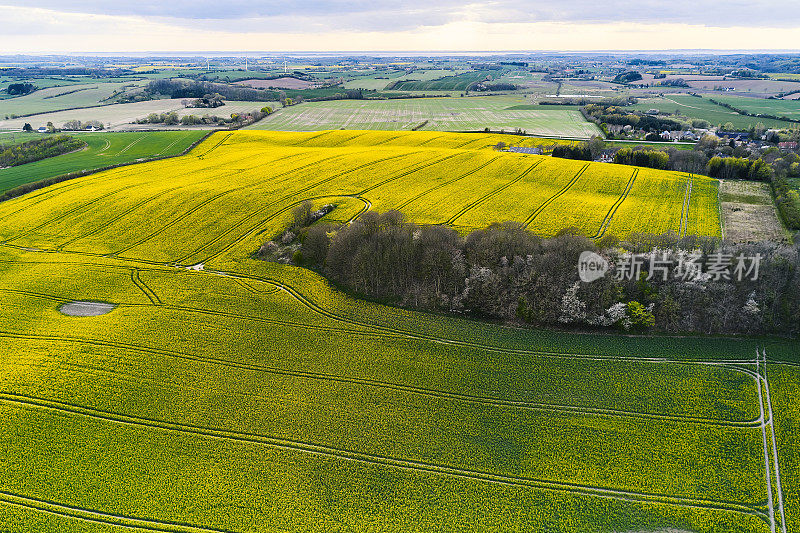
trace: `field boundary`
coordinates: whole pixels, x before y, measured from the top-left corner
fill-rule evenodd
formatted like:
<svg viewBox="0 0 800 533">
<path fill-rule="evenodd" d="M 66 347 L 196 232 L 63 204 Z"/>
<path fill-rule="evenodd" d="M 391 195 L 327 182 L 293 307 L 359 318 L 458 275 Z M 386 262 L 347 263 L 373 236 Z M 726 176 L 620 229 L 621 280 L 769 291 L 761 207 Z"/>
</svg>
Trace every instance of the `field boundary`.
<svg viewBox="0 0 800 533">
<path fill-rule="evenodd" d="M 6 191 L 0 197 L 0 203 L 49 186 L 73 179 L 87 176 L 110 170 L 145 163 L 181 157 L 187 155 L 194 149 L 216 132 L 212 130 L 192 144 L 179 154 L 160 156 L 155 156 L 148 158 L 142 158 L 138 160 L 130 162 L 104 166 L 94 169 L 74 172 L 25 184 Z"/>
</svg>

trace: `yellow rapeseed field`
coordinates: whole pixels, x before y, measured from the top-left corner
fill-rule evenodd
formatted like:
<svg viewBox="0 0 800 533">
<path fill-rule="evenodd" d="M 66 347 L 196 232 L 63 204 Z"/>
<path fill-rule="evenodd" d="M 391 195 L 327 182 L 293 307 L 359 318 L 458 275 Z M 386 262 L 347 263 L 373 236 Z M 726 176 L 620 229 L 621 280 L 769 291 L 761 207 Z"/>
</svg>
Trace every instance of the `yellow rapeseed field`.
<svg viewBox="0 0 800 533">
<path fill-rule="evenodd" d="M 573 226 L 592 237 L 641 231 L 718 234 L 716 181 L 682 174 L 497 151 L 495 144 L 537 144 L 532 138 L 427 132 L 336 131 L 300 133 L 218 132 L 185 157 L 117 169 L 67 181 L 0 204 L 0 530 L 55 532 L 128 530 L 194 533 L 289 531 L 641 531 L 673 528 L 709 533 L 718 531 L 769 532 L 759 378 L 748 365 L 757 340 L 583 335 L 519 328 L 395 308 L 348 297 L 311 270 L 251 259 L 258 246 L 286 226 L 293 206 L 307 200 L 338 205 L 328 216 L 343 223 L 368 210 L 400 209 L 410 220 L 470 230 L 495 221 L 514 220 L 545 236 Z M 67 316 L 60 311 L 73 302 L 106 303 L 105 314 L 91 317 Z M 791 435 L 795 417 L 784 419 L 779 435 Z"/>
<path fill-rule="evenodd" d="M 518 221 L 544 237 L 573 226 L 588 236 L 598 237 L 610 233 L 622 238 L 632 231 L 659 233 L 669 231 L 715 236 L 720 234 L 715 180 L 695 176 L 689 196 L 689 175 L 645 169 L 635 172 L 632 167 L 582 162 L 491 150 L 498 141 L 519 144 L 534 142 L 523 137 L 429 132 L 370 132 L 336 131 L 309 133 L 246 132 L 216 133 L 189 156 L 114 170 L 66 182 L 0 205 L 0 239 L 14 245 L 77 252 L 111 254 L 118 257 L 185 264 L 203 263 L 236 249 L 239 255 L 258 246 L 262 234 L 280 229 L 292 206 L 310 198 L 318 203 L 359 203 L 377 211 L 398 209 L 414 222 L 451 225 L 463 231 L 502 221 Z"/>
</svg>

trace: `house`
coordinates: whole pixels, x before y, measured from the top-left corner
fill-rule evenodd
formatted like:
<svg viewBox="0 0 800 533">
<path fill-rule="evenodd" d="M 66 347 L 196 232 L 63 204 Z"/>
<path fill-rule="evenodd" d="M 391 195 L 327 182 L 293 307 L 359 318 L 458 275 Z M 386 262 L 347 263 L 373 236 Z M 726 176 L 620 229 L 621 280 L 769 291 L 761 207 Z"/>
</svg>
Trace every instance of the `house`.
<svg viewBox="0 0 800 533">
<path fill-rule="evenodd" d="M 93 132 L 97 131 L 97 128 L 94 126 L 90 126 L 86 127 L 85 131 L 88 131 Z"/>
<path fill-rule="evenodd" d="M 778 143 L 778 147 L 781 149 L 794 150 L 798 148 L 798 142 L 794 141 L 784 141 Z"/>
<path fill-rule="evenodd" d="M 727 138 L 728 140 L 745 141 L 749 139 L 749 133 L 745 132 L 731 132 L 719 131 L 715 134 L 721 138 Z"/>
<path fill-rule="evenodd" d="M 671 140 L 671 133 L 668 131 L 663 131 L 660 135 L 660 136 L 663 140 L 667 141 Z"/>
<path fill-rule="evenodd" d="M 604 150 L 596 161 L 600 162 L 611 163 L 612 163 L 614 159 L 615 151 L 613 150 Z"/>
<path fill-rule="evenodd" d="M 39 127 L 37 130 L 38 133 L 47 133 L 48 131 L 48 129 L 46 127 L 42 126 L 43 127 Z"/>
</svg>

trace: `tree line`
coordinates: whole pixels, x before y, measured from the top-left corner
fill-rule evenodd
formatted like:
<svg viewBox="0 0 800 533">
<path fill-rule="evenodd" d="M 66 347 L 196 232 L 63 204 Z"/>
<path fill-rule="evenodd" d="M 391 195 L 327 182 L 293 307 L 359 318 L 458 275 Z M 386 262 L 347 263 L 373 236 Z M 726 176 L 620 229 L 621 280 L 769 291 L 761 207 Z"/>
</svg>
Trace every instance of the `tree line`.
<svg viewBox="0 0 800 533">
<path fill-rule="evenodd" d="M 65 135 L 60 135 L 56 136 L 50 136 L 13 145 L 0 145 L 0 167 L 11 167 L 33 162 L 60 155 L 83 148 L 86 144 L 81 140 Z"/>
<path fill-rule="evenodd" d="M 281 260 L 312 268 L 354 295 L 417 309 L 447 312 L 540 326 L 587 328 L 649 329 L 665 332 L 797 334 L 800 330 L 800 246 L 769 244 L 742 246 L 723 246 L 714 239 L 665 235 L 632 234 L 625 243 L 609 235 L 596 242 L 569 228 L 550 238 L 541 238 L 516 223 L 498 223 L 463 236 L 448 227 L 411 224 L 399 212 L 367 213 L 349 225 L 337 226 L 320 221 L 307 226 L 301 220 L 312 208 L 299 206 L 291 229 L 276 236 L 262 247 L 258 255 L 267 260 Z M 739 255 L 760 256 L 758 279 L 731 280 L 662 278 L 656 258 L 644 257 L 639 275 L 619 279 L 610 275 L 589 283 L 579 281 L 578 264 L 582 252 L 590 251 L 605 257 L 610 264 L 621 265 L 628 253 L 648 251 L 657 246 L 675 266 L 690 257 L 708 262 L 718 254 L 731 266 Z"/>
</svg>

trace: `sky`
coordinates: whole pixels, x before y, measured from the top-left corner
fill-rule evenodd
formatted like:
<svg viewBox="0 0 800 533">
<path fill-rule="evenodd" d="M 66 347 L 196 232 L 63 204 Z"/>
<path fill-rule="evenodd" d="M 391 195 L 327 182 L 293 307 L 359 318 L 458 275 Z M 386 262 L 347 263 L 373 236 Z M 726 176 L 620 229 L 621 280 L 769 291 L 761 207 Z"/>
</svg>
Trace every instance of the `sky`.
<svg viewBox="0 0 800 533">
<path fill-rule="evenodd" d="M 192 51 L 452 51 L 559 50 L 790 49 L 800 49 L 800 10 L 786 7 L 797 0 L 603 0 L 495 0 L 480 2 L 445 0 L 344 0 L 293 2 L 270 0 L 0 0 L 0 54 L 14 53 Z"/>
</svg>

